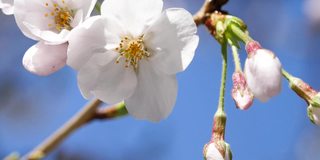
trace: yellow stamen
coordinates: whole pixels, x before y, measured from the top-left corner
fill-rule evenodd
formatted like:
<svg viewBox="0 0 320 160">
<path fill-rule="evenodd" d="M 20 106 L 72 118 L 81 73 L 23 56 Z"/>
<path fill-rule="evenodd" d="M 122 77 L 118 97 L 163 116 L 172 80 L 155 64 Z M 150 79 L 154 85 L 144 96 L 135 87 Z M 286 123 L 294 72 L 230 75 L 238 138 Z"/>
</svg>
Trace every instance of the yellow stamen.
<svg viewBox="0 0 320 160">
<path fill-rule="evenodd" d="M 51 7 L 49 7 L 49 4 L 47 3 L 45 3 L 45 6 L 51 8 L 51 12 L 47 13 L 44 14 L 45 17 L 48 17 L 49 15 L 53 17 L 54 25 L 55 25 L 54 28 L 58 31 L 60 31 L 64 29 L 69 30 L 71 30 L 72 29 L 71 24 L 74 14 L 72 10 L 71 10 L 66 6 L 59 6 L 58 3 L 53 3 Z M 54 26 L 52 24 L 48 24 L 49 28 L 50 27 Z M 62 3 L 65 4 L 65 0 L 62 0 Z"/>
<path fill-rule="evenodd" d="M 138 37 L 140 38 L 135 39 L 127 37 L 122 38 L 118 47 L 115 50 L 120 53 L 119 54 L 118 58 L 116 59 L 116 63 L 119 63 L 122 58 L 124 58 L 125 67 L 128 68 L 131 66 L 135 69 L 137 69 L 139 66 L 139 61 L 143 59 L 143 58 L 147 58 L 151 56 L 150 54 L 145 47 L 143 41 L 143 36 Z"/>
</svg>

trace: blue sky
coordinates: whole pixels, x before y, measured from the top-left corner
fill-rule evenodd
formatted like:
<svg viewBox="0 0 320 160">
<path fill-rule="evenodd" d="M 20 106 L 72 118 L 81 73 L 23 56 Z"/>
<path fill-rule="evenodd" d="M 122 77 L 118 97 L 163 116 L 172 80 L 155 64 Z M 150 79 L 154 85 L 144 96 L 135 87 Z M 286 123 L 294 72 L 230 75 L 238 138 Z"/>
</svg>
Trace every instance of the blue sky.
<svg viewBox="0 0 320 160">
<path fill-rule="evenodd" d="M 175 108 L 169 118 L 158 123 L 137 120 L 129 116 L 121 119 L 95 122 L 82 128 L 70 137 L 54 152 L 46 159 L 90 159 L 99 160 L 103 159 L 118 160 L 163 160 L 182 159 L 189 160 L 202 159 L 202 147 L 210 138 L 212 120 L 218 101 L 221 61 L 219 45 L 208 33 L 205 27 L 199 27 L 200 44 L 193 62 L 185 72 L 178 74 L 179 91 Z M 67 67 L 53 75 L 46 77 L 38 77 L 26 72 L 21 64 L 23 53 L 35 42 L 23 36 L 15 24 L 13 16 L 0 15 L 0 144 L 0 158 L 14 151 L 24 154 L 29 151 L 60 126 L 82 107 L 87 102 L 82 97 L 77 87 L 75 71 Z M 256 100 L 250 110 L 246 111 L 237 110 L 230 95 L 231 89 L 231 77 L 234 66 L 229 55 L 227 93 L 225 106 L 228 117 L 226 135 L 226 140 L 231 146 L 235 160 L 315 160 L 320 159 L 320 153 L 318 149 L 320 145 L 320 129 L 309 122 L 306 113 L 306 104 L 287 87 L 287 82 L 283 79 L 283 88 L 280 94 L 266 103 L 262 103 Z M 261 1 L 249 0 L 237 0 L 229 2 L 225 9 L 244 20 L 248 25 L 252 37 L 260 42 L 264 47 L 272 50 L 277 54 L 286 70 L 302 78 L 316 89 L 320 89 L 319 73 L 320 45 L 320 35 L 312 29 L 310 23 L 303 12 L 303 1 L 297 0 L 265 0 Z M 202 5 L 202 1 L 182 0 L 168 0 L 171 7 L 184 7 L 193 13 Z M 246 58 L 245 52 L 241 51 L 242 64 Z"/>
</svg>

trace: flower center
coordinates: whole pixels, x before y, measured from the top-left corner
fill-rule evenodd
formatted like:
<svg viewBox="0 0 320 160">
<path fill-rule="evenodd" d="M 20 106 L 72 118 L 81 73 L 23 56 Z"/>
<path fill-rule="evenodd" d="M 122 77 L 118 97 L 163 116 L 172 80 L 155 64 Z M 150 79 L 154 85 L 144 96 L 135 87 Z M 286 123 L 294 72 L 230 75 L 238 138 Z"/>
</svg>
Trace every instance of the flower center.
<svg viewBox="0 0 320 160">
<path fill-rule="evenodd" d="M 151 54 L 146 50 L 148 49 L 144 46 L 143 37 L 143 36 L 138 37 L 140 38 L 133 39 L 135 38 L 130 38 L 126 36 L 127 37 L 122 38 L 118 48 L 114 49 L 120 54 L 116 60 L 116 63 L 120 63 L 120 60 L 124 59 L 125 63 L 125 67 L 127 68 L 130 66 L 131 66 L 135 69 L 137 69 L 139 65 L 139 61 L 143 59 L 143 58 L 147 58 L 151 56 Z"/>
<path fill-rule="evenodd" d="M 50 8 L 51 6 L 51 12 L 47 13 L 44 14 L 45 17 L 53 18 L 54 24 L 50 23 L 49 22 L 48 27 L 53 27 L 59 32 L 64 29 L 69 30 L 71 30 L 72 29 L 71 24 L 72 19 L 73 21 L 74 12 L 68 8 L 66 4 L 65 5 L 65 0 L 62 0 L 62 4 L 64 4 L 63 8 L 56 3 L 53 3 L 52 7 L 51 5 L 50 7 L 48 3 L 45 3 L 45 6 Z"/>
</svg>

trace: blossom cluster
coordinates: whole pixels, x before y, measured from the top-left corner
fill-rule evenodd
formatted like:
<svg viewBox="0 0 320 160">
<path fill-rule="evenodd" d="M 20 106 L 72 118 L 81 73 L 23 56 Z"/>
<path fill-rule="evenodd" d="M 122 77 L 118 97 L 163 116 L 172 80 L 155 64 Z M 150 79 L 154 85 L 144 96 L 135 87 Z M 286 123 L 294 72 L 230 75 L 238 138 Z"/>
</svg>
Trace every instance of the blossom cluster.
<svg viewBox="0 0 320 160">
<path fill-rule="evenodd" d="M 78 85 L 83 96 L 88 99 L 95 97 L 107 103 L 112 104 L 124 101 L 130 114 L 137 118 L 158 121 L 168 116 L 172 110 L 176 100 L 177 88 L 176 74 L 186 69 L 193 59 L 199 40 L 197 34 L 197 27 L 191 14 L 183 8 L 170 8 L 163 11 L 163 0 L 139 0 L 135 1 L 125 0 L 105 0 L 101 6 L 101 14 L 94 16 L 90 16 L 98 0 L 49 0 L 40 2 L 35 0 L 0 0 L 0 7 L 5 14 L 14 14 L 17 25 L 25 36 L 38 42 L 26 51 L 22 61 L 25 68 L 32 73 L 42 76 L 50 75 L 67 65 L 78 71 Z M 279 60 L 272 51 L 262 48 L 257 41 L 246 42 L 246 48 L 248 55 L 244 68 L 244 73 L 240 70 L 233 73 L 233 83 L 232 96 L 238 108 L 245 110 L 251 106 L 255 97 L 264 102 L 279 93 L 281 89 L 282 66 Z"/>
<path fill-rule="evenodd" d="M 172 110 L 176 100 L 177 92 L 177 85 L 176 74 L 186 69 L 193 59 L 199 40 L 196 34 L 197 28 L 192 16 L 189 12 L 181 8 L 170 8 L 163 11 L 163 0 L 105 0 L 101 6 L 101 14 L 94 16 L 90 16 L 98 0 L 48 0 L 44 1 L 32 0 L 2 0 L 0 6 L 4 13 L 9 14 L 9 10 L 13 13 L 18 26 L 25 36 L 38 42 L 26 51 L 22 61 L 25 68 L 36 75 L 45 76 L 52 74 L 67 65 L 78 71 L 78 85 L 83 96 L 88 99 L 97 98 L 108 104 L 113 104 L 124 101 L 130 114 L 139 119 L 145 119 L 153 121 L 158 121 L 168 116 Z"/>
<path fill-rule="evenodd" d="M 67 65 L 77 71 L 78 86 L 84 98 L 89 99 L 95 98 L 109 104 L 114 104 L 123 101 L 129 113 L 137 118 L 152 121 L 159 121 L 167 117 L 172 111 L 176 100 L 178 88 L 176 74 L 186 70 L 192 61 L 200 39 L 197 34 L 197 26 L 191 14 L 183 8 L 171 8 L 163 10 L 163 0 L 104 0 L 98 10 L 99 15 L 91 16 L 98 0 L 0 0 L 0 8 L 4 14 L 9 15 L 13 14 L 17 24 L 23 34 L 27 37 L 37 42 L 25 52 L 22 62 L 25 69 L 34 74 L 41 76 L 51 75 Z M 237 107 L 242 110 L 248 110 L 253 103 L 254 97 L 264 103 L 281 92 L 281 79 L 283 74 L 289 81 L 291 88 L 308 103 L 308 116 L 313 123 L 320 125 L 320 94 L 300 79 L 291 76 L 283 70 L 281 62 L 273 52 L 264 48 L 246 33 L 246 25 L 238 18 L 228 15 L 219 15 L 211 19 L 206 15 L 207 21 L 203 23 L 207 26 L 226 52 L 227 43 L 236 50 L 239 48 L 238 41 L 244 42 L 247 55 L 243 72 L 236 52 L 234 58 L 237 66 L 232 78 L 233 82 L 232 95 Z M 220 100 L 217 113 L 214 119 L 212 139 L 204 148 L 204 157 L 208 160 L 228 160 L 233 158 L 229 144 L 224 141 L 226 118 L 223 105 L 226 75 L 226 53 L 222 53 L 224 66 L 223 71 Z"/>
</svg>

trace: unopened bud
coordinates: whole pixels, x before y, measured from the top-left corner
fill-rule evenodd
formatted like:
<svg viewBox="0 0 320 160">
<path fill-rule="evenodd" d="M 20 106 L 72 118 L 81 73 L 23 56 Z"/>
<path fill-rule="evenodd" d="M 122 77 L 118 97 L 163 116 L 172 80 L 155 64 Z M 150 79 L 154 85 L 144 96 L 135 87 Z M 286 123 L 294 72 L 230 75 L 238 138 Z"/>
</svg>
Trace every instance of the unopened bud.
<svg viewBox="0 0 320 160">
<path fill-rule="evenodd" d="M 210 142 L 204 146 L 203 152 L 204 158 L 206 160 L 232 160 L 232 153 L 229 144 L 223 141 L 218 141 L 220 142 Z"/>
<path fill-rule="evenodd" d="M 247 109 L 252 105 L 254 96 L 247 84 L 246 79 L 243 73 L 241 72 L 234 72 L 232 77 L 233 83 L 232 96 L 236 104 L 236 107 L 242 110 L 246 110 Z"/>
<path fill-rule="evenodd" d="M 227 118 L 225 112 L 218 109 L 214 116 L 213 125 L 211 141 L 217 141 L 224 140 L 225 130 L 226 122 Z"/>
<path fill-rule="evenodd" d="M 248 53 L 248 57 L 245 63 L 244 71 L 247 83 L 255 98 L 258 98 L 260 101 L 265 102 L 274 96 L 278 94 L 281 90 L 281 85 L 282 71 L 281 73 L 282 66 L 280 61 L 275 55 L 272 51 L 266 49 L 262 49 L 258 42 L 253 41 L 246 43 L 246 49 Z"/>
</svg>

